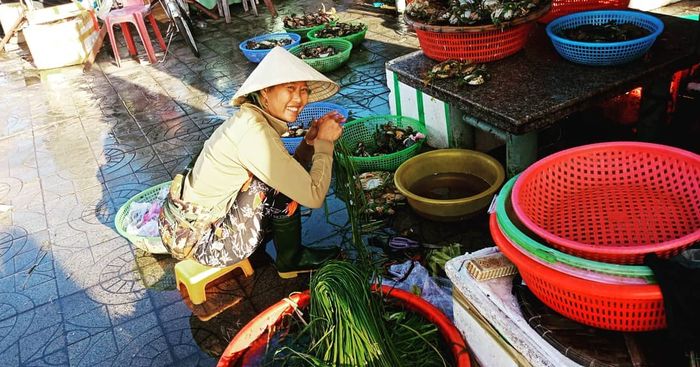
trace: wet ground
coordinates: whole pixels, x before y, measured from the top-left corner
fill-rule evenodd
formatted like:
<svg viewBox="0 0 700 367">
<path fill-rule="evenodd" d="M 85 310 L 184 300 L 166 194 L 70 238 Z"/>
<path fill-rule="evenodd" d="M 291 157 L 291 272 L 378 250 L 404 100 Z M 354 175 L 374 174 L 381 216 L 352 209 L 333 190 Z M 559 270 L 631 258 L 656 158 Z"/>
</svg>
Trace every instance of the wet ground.
<svg viewBox="0 0 700 367">
<path fill-rule="evenodd" d="M 149 65 L 141 49 L 139 60 L 126 58 L 126 47 L 122 47 L 122 67 L 116 67 L 107 43 L 91 71 L 83 73 L 81 66 L 39 72 L 32 68 L 26 47 L 0 56 L 0 204 L 13 206 L 11 210 L 0 214 L 0 366 L 72 365 L 213 365 L 229 340 L 254 315 L 291 292 L 305 288 L 306 277 L 282 281 L 268 264 L 257 264 L 254 277 L 246 278 L 237 272 L 209 290 L 207 303 L 195 307 L 175 289 L 172 270 L 174 261 L 165 256 L 153 256 L 136 249 L 113 229 L 114 214 L 125 201 L 144 189 L 169 180 L 187 165 L 216 127 L 235 111 L 227 103 L 254 67 L 237 49 L 238 42 L 255 35 L 282 30 L 281 17 L 272 19 L 262 5 L 260 17 L 244 13 L 240 4 L 232 6 L 233 23 L 206 20 L 207 28 L 197 30 L 202 58 L 194 58 L 185 44 L 176 37 L 164 62 Z M 342 91 L 330 100 L 351 110 L 355 117 L 389 113 L 384 62 L 419 48 L 417 40 L 391 12 L 361 5 L 335 4 L 344 20 L 361 19 L 370 26 L 366 39 L 346 66 L 328 75 L 342 85 Z M 434 242 L 462 242 L 468 249 L 490 245 L 483 220 L 476 219 L 461 227 L 419 222 L 408 212 L 395 221 L 395 227 Z M 347 216 L 342 202 L 330 195 L 325 208 L 305 212 L 304 243 L 311 245 L 338 244 L 348 237 Z M 316 1 L 292 0 L 276 4 L 281 15 L 316 9 Z"/>
</svg>

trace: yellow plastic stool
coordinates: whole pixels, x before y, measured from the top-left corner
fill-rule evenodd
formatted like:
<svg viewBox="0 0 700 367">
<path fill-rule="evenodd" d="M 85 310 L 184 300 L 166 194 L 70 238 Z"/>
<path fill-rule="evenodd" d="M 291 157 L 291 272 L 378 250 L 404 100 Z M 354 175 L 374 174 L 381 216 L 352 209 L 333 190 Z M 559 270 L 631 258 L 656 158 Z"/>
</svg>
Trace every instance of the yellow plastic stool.
<svg viewBox="0 0 700 367">
<path fill-rule="evenodd" d="M 187 290 L 191 303 L 197 305 L 206 301 L 206 295 L 205 288 L 207 284 L 232 271 L 237 268 L 241 268 L 243 272 L 247 277 L 252 275 L 254 271 L 248 259 L 245 259 L 228 267 L 222 268 L 210 267 L 199 263 L 190 259 L 178 262 L 175 266 L 174 271 L 175 271 L 176 283 L 179 290 L 180 284 L 184 285 Z"/>
</svg>

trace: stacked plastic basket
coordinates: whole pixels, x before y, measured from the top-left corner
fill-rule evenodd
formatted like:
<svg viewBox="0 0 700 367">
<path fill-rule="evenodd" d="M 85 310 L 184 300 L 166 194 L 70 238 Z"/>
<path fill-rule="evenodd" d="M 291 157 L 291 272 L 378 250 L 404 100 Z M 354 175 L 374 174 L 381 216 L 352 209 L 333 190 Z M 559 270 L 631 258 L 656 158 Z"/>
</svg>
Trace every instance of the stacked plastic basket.
<svg viewBox="0 0 700 367">
<path fill-rule="evenodd" d="M 524 280 L 533 293 L 548 306 L 565 316 L 590 326 L 619 331 L 646 331 L 664 328 L 666 324 L 662 294 L 650 268 L 641 265 L 645 256 L 652 253 L 667 258 L 700 241 L 700 156 L 683 150 L 655 144 L 624 142 L 615 142 L 589 145 L 563 151 L 541 160 L 507 183 L 497 198 L 496 212 L 491 215 L 490 226 L 492 236 L 500 249 L 518 268 Z"/>
</svg>

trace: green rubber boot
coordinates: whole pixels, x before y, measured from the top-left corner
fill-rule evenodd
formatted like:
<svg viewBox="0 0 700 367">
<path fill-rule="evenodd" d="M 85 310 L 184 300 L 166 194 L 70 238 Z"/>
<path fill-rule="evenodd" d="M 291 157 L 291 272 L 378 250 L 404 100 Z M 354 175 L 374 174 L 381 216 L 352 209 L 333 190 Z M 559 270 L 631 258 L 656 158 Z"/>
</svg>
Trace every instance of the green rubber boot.
<svg viewBox="0 0 700 367">
<path fill-rule="evenodd" d="M 301 244 L 301 217 L 299 211 L 290 217 L 273 218 L 272 222 L 273 240 L 276 251 L 276 255 L 275 266 L 281 278 L 293 278 L 302 273 L 308 273 L 318 268 L 326 261 L 336 258 L 339 254 L 339 248 L 323 249 L 313 249 L 305 247 Z"/>
</svg>

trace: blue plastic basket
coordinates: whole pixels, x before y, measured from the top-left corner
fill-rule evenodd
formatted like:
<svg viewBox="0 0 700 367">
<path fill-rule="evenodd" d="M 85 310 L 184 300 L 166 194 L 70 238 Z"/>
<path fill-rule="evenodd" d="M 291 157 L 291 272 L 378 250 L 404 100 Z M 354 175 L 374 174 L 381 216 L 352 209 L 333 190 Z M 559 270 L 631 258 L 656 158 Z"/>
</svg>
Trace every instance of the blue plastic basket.
<svg viewBox="0 0 700 367">
<path fill-rule="evenodd" d="M 664 28 L 663 22 L 655 17 L 640 12 L 624 10 L 600 10 L 575 13 L 558 18 L 551 22 L 546 28 L 546 32 L 558 53 L 564 58 L 575 63 L 596 66 L 607 66 L 628 63 L 644 55 L 653 44 Z M 615 21 L 619 23 L 630 23 L 649 30 L 650 34 L 644 37 L 628 41 L 605 43 L 596 43 L 575 41 L 563 38 L 557 35 L 560 31 L 587 24 L 600 25 L 608 23 L 610 21 Z"/>
<path fill-rule="evenodd" d="M 300 113 L 297 119 L 293 124 L 300 125 L 307 129 L 312 121 L 312 120 L 317 119 L 330 112 L 335 111 L 341 114 L 347 119 L 350 112 L 345 108 L 337 104 L 325 102 L 313 102 L 315 103 L 310 103 L 305 106 Z M 281 138 L 284 145 L 291 154 L 294 154 L 297 147 L 302 141 L 303 137 L 293 137 L 289 138 Z"/>
<path fill-rule="evenodd" d="M 248 60 L 255 63 L 259 63 L 272 49 L 255 50 L 251 50 L 246 47 L 247 42 L 251 41 L 260 42 L 265 40 L 274 39 L 279 39 L 292 38 L 292 43 L 283 47 L 288 50 L 300 43 L 301 38 L 298 34 L 294 33 L 273 33 L 271 34 L 267 34 L 251 38 L 244 41 L 239 44 L 239 48 Z"/>
</svg>

